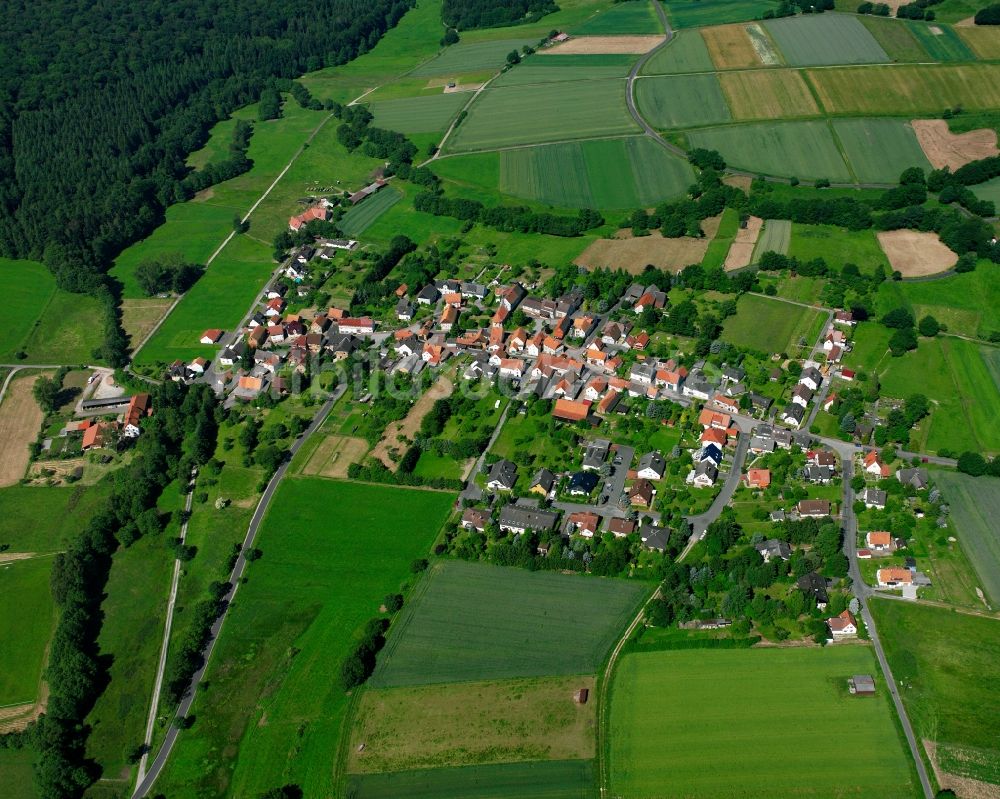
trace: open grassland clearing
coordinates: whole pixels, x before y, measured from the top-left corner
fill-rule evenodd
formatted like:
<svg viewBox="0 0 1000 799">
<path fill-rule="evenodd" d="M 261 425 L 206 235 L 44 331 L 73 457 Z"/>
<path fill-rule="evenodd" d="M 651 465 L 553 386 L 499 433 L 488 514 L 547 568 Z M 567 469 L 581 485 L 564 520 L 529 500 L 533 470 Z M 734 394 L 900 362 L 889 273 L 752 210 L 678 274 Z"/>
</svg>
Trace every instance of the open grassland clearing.
<svg viewBox="0 0 1000 799">
<path fill-rule="evenodd" d="M 929 54 L 932 60 L 945 62 L 954 61 L 969 61 L 974 60 L 975 56 L 972 51 L 952 27 L 935 22 L 913 21 L 905 22 L 915 37 Z"/>
<path fill-rule="evenodd" d="M 431 567 L 380 656 L 372 684 L 383 687 L 498 678 L 593 673 L 635 612 L 648 587 L 642 583 L 547 572 L 536 572 L 449 560 Z M 519 612 L 509 612 L 515 603 Z"/>
<path fill-rule="evenodd" d="M 894 272 L 899 271 L 903 277 L 924 277 L 948 270 L 956 264 L 958 256 L 942 243 L 936 233 L 907 230 L 895 230 L 877 232 L 878 241 L 886 255 Z"/>
<path fill-rule="evenodd" d="M 982 200 L 986 200 L 993 201 L 996 206 L 1000 207 L 1000 177 L 999 177 L 971 188 L 975 195 Z"/>
<path fill-rule="evenodd" d="M 955 30 L 980 59 L 1000 59 L 1000 28 L 993 26 L 976 26 L 974 27 L 960 27 Z"/>
<path fill-rule="evenodd" d="M 632 274 L 641 274 L 649 264 L 673 272 L 678 272 L 688 265 L 702 263 L 712 237 L 696 238 L 691 237 L 665 238 L 657 231 L 653 231 L 648 236 L 598 239 L 591 243 L 574 261 L 577 265 L 592 269 L 601 268 L 620 268 Z"/>
<path fill-rule="evenodd" d="M 443 132 L 453 118 L 469 100 L 470 95 L 462 92 L 453 92 L 426 96 L 381 100 L 371 104 L 370 109 L 374 116 L 374 125 L 406 134 Z"/>
<path fill-rule="evenodd" d="M 373 196 L 353 207 L 343 215 L 339 223 L 339 228 L 345 235 L 353 237 L 361 235 L 385 212 L 402 199 L 402 193 L 393 186 L 387 186 Z"/>
<path fill-rule="evenodd" d="M 0 649 L 0 707 L 34 703 L 38 697 L 44 662 L 49 641 L 55 624 L 56 612 L 50 586 L 50 573 L 54 556 L 49 554 L 0 563 L 0 639 L 5 643 Z"/>
<path fill-rule="evenodd" d="M 674 28 L 682 28 L 718 25 L 760 19 L 765 12 L 776 10 L 777 3 L 767 0 L 668 0 L 665 5 L 669 21 Z"/>
<path fill-rule="evenodd" d="M 996 634 L 1000 621 L 909 603 L 875 599 L 871 606 L 893 675 L 900 685 L 900 693 L 917 736 L 928 748 L 928 742 L 935 744 L 938 769 L 955 777 L 980 780 L 991 784 L 993 793 L 1000 784 L 1000 753 L 995 726 L 1000 715 L 1000 695 L 995 689 L 1000 676 L 1000 637 Z M 954 782 L 938 773 L 942 789 Z M 976 792 L 967 795 L 986 796 L 990 793 Z"/>
<path fill-rule="evenodd" d="M 643 116 L 656 128 L 665 129 L 707 125 L 729 121 L 731 116 L 721 89 L 718 77 L 714 74 L 645 77 L 637 82 L 636 99 Z"/>
<path fill-rule="evenodd" d="M 883 294 L 887 310 L 902 304 L 909 306 L 917 319 L 929 314 L 948 327 L 951 332 L 987 340 L 994 331 L 1000 331 L 1000 265 L 982 260 L 973 272 L 953 275 L 935 281 L 905 282 L 895 282 L 891 285 L 884 285 L 880 291 L 879 304 L 883 305 Z"/>
<path fill-rule="evenodd" d="M 718 225 L 706 250 L 702 264 L 705 268 L 714 269 L 721 268 L 739 229 L 739 216 L 734 208 L 727 207 L 720 216 Z"/>
<path fill-rule="evenodd" d="M 758 260 L 761 254 L 769 251 L 787 255 L 791 239 L 791 222 L 787 220 L 781 220 L 767 219 L 765 223 L 761 234 L 758 238 L 757 245 L 754 251 L 754 261 Z"/>
<path fill-rule="evenodd" d="M 951 510 L 951 522 L 955 527 L 961 545 L 967 554 L 981 581 L 981 586 L 995 608 L 1000 603 L 1000 532 L 995 521 L 1000 517 L 1000 479 L 989 477 L 974 477 L 950 471 L 935 472 L 934 478 Z"/>
<path fill-rule="evenodd" d="M 760 67 L 764 65 L 747 31 L 747 26 L 742 24 L 734 24 L 709 27 L 701 30 L 701 34 L 716 68 L 722 70 Z"/>
<path fill-rule="evenodd" d="M 883 63 L 891 60 L 869 31 L 858 20 L 857 16 L 832 13 L 824 13 L 767 20 L 762 23 L 784 56 L 788 64 L 795 66 Z"/>
<path fill-rule="evenodd" d="M 523 46 L 537 44 L 537 40 L 518 38 L 468 43 L 461 42 L 442 50 L 438 56 L 422 64 L 410 72 L 411 76 L 422 77 L 458 74 L 494 68 L 498 70 L 505 62 L 507 54 L 514 50 L 520 51 Z"/>
<path fill-rule="evenodd" d="M 866 183 L 896 184 L 901 173 L 906 169 L 915 166 L 929 172 L 930 165 L 919 144 L 913 129 L 905 120 L 883 119 L 838 119 L 832 121 L 833 129 L 843 148 L 849 163 L 859 181 Z"/>
<path fill-rule="evenodd" d="M 649 75 L 713 71 L 714 65 L 704 39 L 698 30 L 676 32 L 669 43 L 649 59 L 642 69 L 642 74 Z"/>
<path fill-rule="evenodd" d="M 858 18 L 861 23 L 870 33 L 887 54 L 891 60 L 898 62 L 915 62 L 929 60 L 929 55 L 911 31 L 910 26 L 903 20 L 865 15 Z"/>
<path fill-rule="evenodd" d="M 934 8 L 937 20 L 948 23 L 958 23 L 964 26 L 972 24 L 972 18 L 978 10 L 991 4 L 991 0 L 945 0 Z"/>
<path fill-rule="evenodd" d="M 54 278 L 43 264 L 33 261 L 0 258 L 0 280 L 4 293 L 17 312 L 12 314 L 5 327 L 3 342 L 0 346 L 0 360 L 10 363 L 15 361 L 15 352 L 29 342 L 50 300 L 57 291 Z"/>
<path fill-rule="evenodd" d="M 0 407 L 0 487 L 15 485 L 23 476 L 30 461 L 29 445 L 36 439 L 45 415 L 33 397 L 33 388 L 42 373 L 51 377 L 51 372 L 41 373 L 19 373 L 12 377 Z"/>
<path fill-rule="evenodd" d="M 966 64 L 962 65 L 920 65 L 874 66 L 862 68 L 833 68 L 808 71 L 808 77 L 827 112 L 831 114 L 900 115 L 939 114 L 941 109 L 958 105 L 968 110 L 987 110 L 1000 108 L 1000 64 Z"/>
<path fill-rule="evenodd" d="M 10 548 L 7 553 L 51 553 L 62 550 L 71 536 L 75 536 L 90 517 L 104 506 L 110 487 L 107 483 L 93 486 L 56 487 L 40 486 L 16 486 L 0 489 L 0 516 L 5 523 L 0 535 L 0 544 L 8 544 Z"/>
<path fill-rule="evenodd" d="M 828 123 L 824 121 L 803 121 L 799 122 L 755 123 L 694 130 L 687 133 L 690 146 L 718 150 L 730 166 L 763 174 L 813 180 L 825 178 L 835 182 L 851 182 L 853 178 L 835 142 Z"/>
<path fill-rule="evenodd" d="M 598 80 L 491 89 L 486 89 L 470 108 L 468 118 L 453 132 L 445 148 L 455 152 L 566 139 L 582 139 L 632 132 L 638 128 L 628 115 L 625 102 L 625 82 L 620 80 Z"/>
<path fill-rule="evenodd" d="M 584 705 L 574 702 L 574 692 L 583 687 L 593 694 L 595 681 L 592 675 L 495 681 L 369 690 L 361 697 L 352 734 L 348 771 L 362 773 L 401 771 L 416 768 L 546 760 L 592 759 L 595 753 L 596 696 Z"/>
<path fill-rule="evenodd" d="M 171 298 L 153 299 L 123 299 L 120 306 L 122 327 L 129 338 L 132 349 L 141 343 L 164 315 L 173 303 Z"/>
<path fill-rule="evenodd" d="M 790 303 L 755 295 L 746 294 L 740 297 L 737 304 L 737 313 L 725 321 L 722 336 L 724 340 L 768 354 L 786 352 L 795 357 L 800 341 L 811 331 L 820 315 L 819 311 Z M 814 342 L 808 341 L 810 347 Z"/>
<path fill-rule="evenodd" d="M 542 83 L 625 78 L 635 60 L 635 56 L 626 54 L 607 54 L 605 55 L 561 55 L 557 58 L 533 58 L 504 73 L 492 83 L 490 87 L 502 87 Z"/>
<path fill-rule="evenodd" d="M 612 689 L 610 716 L 610 760 L 612 793 L 625 799 L 654 796 L 771 797 L 877 796 L 909 799 L 915 795 L 908 760 L 893 718 L 894 712 L 871 649 L 862 645 L 825 648 L 722 650 L 688 650 L 628 654 L 619 662 Z M 876 697 L 850 696 L 846 679 L 855 674 L 874 674 L 879 688 Z M 849 770 L 827 753 L 830 739 L 851 753 Z M 823 733 L 815 736 L 802 735 L 803 718 Z M 706 767 L 705 751 L 712 750 L 712 767 Z"/>
<path fill-rule="evenodd" d="M 643 2 L 625 2 L 598 9 L 583 22 L 568 27 L 568 32 L 573 35 L 642 34 L 662 33 L 662 27 L 652 4 Z"/>
<path fill-rule="evenodd" d="M 593 799 L 596 795 L 596 778 L 593 761 L 572 760 L 568 761 L 547 761 L 434 769 L 425 769 L 374 775 L 354 775 L 349 778 L 349 795 L 355 799 L 473 799 L 525 799 L 529 797 L 543 797 L 547 799 Z"/>
<path fill-rule="evenodd" d="M 546 56 L 622 54 L 633 54 L 638 55 L 648 52 L 664 41 L 664 37 L 660 35 L 592 35 L 588 36 L 576 36 L 540 51 L 537 55 Z"/>
<path fill-rule="evenodd" d="M 855 231 L 824 225 L 810 225 L 793 222 L 790 246 L 788 250 L 788 255 L 807 261 L 822 257 L 829 263 L 839 267 L 847 263 L 854 263 L 864 273 L 872 273 L 880 265 L 889 270 L 889 262 L 879 244 L 874 231 L 870 230 Z"/>
<path fill-rule="evenodd" d="M 918 142 L 928 161 L 936 169 L 947 167 L 954 171 L 972 161 L 1000 154 L 997 145 L 997 131 L 989 129 L 979 129 L 960 134 L 951 133 L 946 120 L 914 120 L 911 124 Z M 972 187 L 975 192 L 983 186 Z"/>
<path fill-rule="evenodd" d="M 820 111 L 799 70 L 759 70 L 722 73 L 718 77 L 734 120 L 747 120 L 818 116 Z"/>
<path fill-rule="evenodd" d="M 210 689 L 200 693 L 193 711 L 199 722 L 181 737 L 159 785 L 167 795 L 211 794 L 252 797 L 279 784 L 295 783 L 309 796 L 336 796 L 332 764 L 339 746 L 349 700 L 340 684 L 339 669 L 367 621 L 376 616 L 384 595 L 398 590 L 409 575 L 411 561 L 427 554 L 455 498 L 440 492 L 302 478 L 284 479 L 272 504 L 257 543 L 264 556 L 252 566 L 224 628 L 209 668 Z"/>
</svg>

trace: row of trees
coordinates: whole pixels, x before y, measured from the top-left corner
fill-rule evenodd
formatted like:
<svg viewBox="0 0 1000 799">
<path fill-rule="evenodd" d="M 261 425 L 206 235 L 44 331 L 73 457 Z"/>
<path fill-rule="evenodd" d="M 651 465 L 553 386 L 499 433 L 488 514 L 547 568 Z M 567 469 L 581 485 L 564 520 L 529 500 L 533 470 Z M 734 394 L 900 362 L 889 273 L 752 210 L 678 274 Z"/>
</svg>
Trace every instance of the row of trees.
<svg viewBox="0 0 1000 799">
<path fill-rule="evenodd" d="M 439 191 L 426 191 L 414 197 L 414 206 L 416 210 L 439 216 L 448 216 L 473 223 L 478 223 L 506 232 L 538 233 L 563 237 L 575 237 L 604 223 L 603 217 L 594 209 L 581 209 L 576 216 L 557 215 L 545 212 L 535 212 L 525 206 L 501 205 L 487 206 L 478 201 L 460 198 L 449 198 Z"/>
</svg>

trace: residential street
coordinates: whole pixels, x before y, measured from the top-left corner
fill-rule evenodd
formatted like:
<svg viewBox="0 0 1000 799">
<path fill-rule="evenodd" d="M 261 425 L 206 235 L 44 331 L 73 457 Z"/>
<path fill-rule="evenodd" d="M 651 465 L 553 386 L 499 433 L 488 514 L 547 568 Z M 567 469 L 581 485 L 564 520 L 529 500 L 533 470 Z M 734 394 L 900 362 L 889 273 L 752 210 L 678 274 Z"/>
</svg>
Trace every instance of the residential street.
<svg viewBox="0 0 1000 799">
<path fill-rule="evenodd" d="M 704 534 L 709 524 L 719 517 L 731 500 L 733 495 L 739 486 L 743 473 L 743 467 L 749 447 L 750 436 L 745 433 L 740 435 L 729 473 L 721 490 L 710 507 L 705 513 L 689 517 L 688 520 L 692 527 L 692 542 L 700 539 Z"/>
</svg>

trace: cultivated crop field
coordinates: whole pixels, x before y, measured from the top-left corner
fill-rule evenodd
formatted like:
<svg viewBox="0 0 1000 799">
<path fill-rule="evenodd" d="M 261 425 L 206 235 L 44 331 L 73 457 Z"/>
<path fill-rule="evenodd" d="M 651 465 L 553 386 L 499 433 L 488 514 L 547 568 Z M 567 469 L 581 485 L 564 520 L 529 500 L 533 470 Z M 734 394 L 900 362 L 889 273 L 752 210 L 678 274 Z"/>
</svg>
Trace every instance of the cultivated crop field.
<svg viewBox="0 0 1000 799">
<path fill-rule="evenodd" d="M 625 82 L 618 80 L 597 80 L 502 88 L 485 90 L 470 108 L 468 117 L 453 132 L 446 145 L 446 149 L 455 152 L 566 139 L 579 139 L 633 132 L 638 129 L 627 113 L 625 102 Z"/>
<path fill-rule="evenodd" d="M 595 54 L 593 55 L 562 55 L 539 58 L 532 58 L 503 74 L 492 83 L 490 87 L 504 87 L 540 83 L 625 78 L 637 56 L 625 54 Z"/>
<path fill-rule="evenodd" d="M 731 116 L 721 89 L 718 76 L 712 74 L 646 77 L 636 83 L 636 99 L 642 114 L 652 126 L 663 129 L 689 127 L 713 124 L 729 121 Z"/>
<path fill-rule="evenodd" d="M 1000 716 L 1000 696 L 995 688 L 1000 677 L 1000 638 L 996 634 L 996 620 L 955 613 L 948 610 L 877 599 L 871 605 L 893 674 L 901 685 L 900 693 L 919 740 L 935 742 L 938 766 L 947 773 L 991 783 L 993 794 L 1000 783 L 1000 752 L 996 732 L 996 721 Z"/>
<path fill-rule="evenodd" d="M 797 305 L 754 295 L 742 295 L 738 301 L 736 314 L 724 322 L 722 339 L 766 353 L 783 352 L 795 353 L 800 339 L 809 335 L 820 315 L 817 311 Z"/>
<path fill-rule="evenodd" d="M 761 18 L 764 13 L 775 9 L 777 4 L 768 0 L 676 0 L 665 3 L 668 16 L 672 26 L 676 28 L 698 27 L 746 21 Z"/>
<path fill-rule="evenodd" d="M 704 40 L 698 31 L 682 31 L 676 33 L 668 44 L 653 56 L 643 67 L 642 74 L 649 75 L 711 71 L 714 67 L 710 54 Z"/>
<path fill-rule="evenodd" d="M 415 770 L 375 775 L 357 775 L 349 778 L 349 795 L 355 799 L 456 799 L 524 799 L 528 797 L 543 797 L 547 799 L 592 799 L 597 795 L 593 761 L 570 760 L 566 761 L 548 761 Z"/>
<path fill-rule="evenodd" d="M 435 564 L 422 583 L 380 656 L 372 684 L 381 687 L 516 677 L 588 673 L 595 671 L 616 638 L 622 633 L 648 588 L 641 583 L 506 568 L 456 561 Z"/>
<path fill-rule="evenodd" d="M 889 58 L 869 31 L 853 16 L 831 13 L 805 15 L 764 21 L 763 24 L 790 65 L 797 66 L 880 63 L 889 62 Z"/>
<path fill-rule="evenodd" d="M 902 120 L 884 119 L 839 119 L 832 122 L 833 128 L 845 151 L 849 162 L 859 180 L 865 182 L 896 184 L 900 175 L 906 168 L 915 166 L 927 171 L 932 168 L 923 152 L 909 123 Z"/>
<path fill-rule="evenodd" d="M 388 99 L 372 103 L 370 109 L 374 116 L 374 125 L 406 134 L 443 132 L 453 118 L 471 97 L 469 92 L 452 92 L 428 96 Z"/>
<path fill-rule="evenodd" d="M 181 737 L 159 787 L 168 795 L 193 795 L 202 791 L 225 795 L 255 796 L 279 783 L 295 782 L 310 796 L 335 795 L 331 762 L 337 750 L 348 700 L 339 683 L 339 667 L 365 623 L 377 615 L 384 595 L 398 590 L 410 573 L 410 562 L 427 554 L 455 498 L 449 493 L 305 478 L 285 478 L 273 501 L 257 543 L 264 555 L 248 569 L 248 579 L 224 627 L 208 675 L 212 688 L 200 694 L 193 711 L 202 721 Z"/>
<path fill-rule="evenodd" d="M 1000 58 L 1000 30 L 993 26 L 977 26 L 979 27 L 963 28 L 956 30 L 980 59 L 995 59 Z"/>
<path fill-rule="evenodd" d="M 583 22 L 568 27 L 568 32 L 574 35 L 598 35 L 651 34 L 662 33 L 662 27 L 651 3 L 637 2 L 626 2 L 599 9 Z"/>
<path fill-rule="evenodd" d="M 734 120 L 748 120 L 815 116 L 819 115 L 819 109 L 799 71 L 787 70 L 760 70 L 723 73 L 718 76 Z"/>
<path fill-rule="evenodd" d="M 975 59 L 975 55 L 952 27 L 948 26 L 920 21 L 907 21 L 907 26 L 933 60 L 946 62 L 951 61 L 970 61 Z"/>
<path fill-rule="evenodd" d="M 748 33 L 746 25 L 735 24 L 709 27 L 702 29 L 701 33 L 716 68 L 723 70 L 762 67 L 763 63 Z"/>
<path fill-rule="evenodd" d="M 865 15 L 859 17 L 859 21 L 864 25 L 891 59 L 900 62 L 924 61 L 929 60 L 929 55 L 911 31 L 911 27 L 902 20 Z"/>
<path fill-rule="evenodd" d="M 628 799 L 653 796 L 782 797 L 878 796 L 895 799 L 915 796 L 905 750 L 893 723 L 893 710 L 871 650 L 866 647 L 836 647 L 825 649 L 686 650 L 628 654 L 619 664 L 612 688 L 610 746 L 612 794 Z M 876 674 L 878 695 L 860 699 L 849 695 L 846 680 L 851 674 Z M 850 755 L 847 769 L 838 757 L 829 757 L 830 740 Z M 823 733 L 815 735 L 804 734 L 804 725 Z"/>
<path fill-rule="evenodd" d="M 733 167 L 750 170 L 764 174 L 812 179 L 825 178 L 835 182 L 851 182 L 852 176 L 837 147 L 826 121 L 804 121 L 796 122 L 756 123 L 697 130 L 687 133 L 690 146 L 718 150 Z"/>
<path fill-rule="evenodd" d="M 365 200 L 345 213 L 339 223 L 339 227 L 345 235 L 353 237 L 359 236 L 373 224 L 384 213 L 398 202 L 403 196 L 401 192 L 392 186 L 387 186 L 374 195 Z"/>
<path fill-rule="evenodd" d="M 1000 532 L 997 528 L 996 519 L 1000 518 L 1000 480 L 990 477 L 977 478 L 950 471 L 935 472 L 934 478 L 951 509 L 951 520 L 957 530 L 961 545 L 968 555 L 981 581 L 981 586 L 994 606 L 1000 605 Z"/>
<path fill-rule="evenodd" d="M 444 49 L 439 55 L 420 65 L 409 74 L 416 77 L 447 75 L 457 75 L 492 68 L 500 68 L 505 62 L 507 54 L 513 50 L 519 50 L 525 45 L 536 45 L 538 40 L 512 38 L 499 40 L 456 44 Z"/>
<path fill-rule="evenodd" d="M 754 251 L 755 261 L 762 253 L 770 251 L 787 255 L 791 239 L 791 222 L 787 220 L 779 220 L 767 219 Z"/>
</svg>

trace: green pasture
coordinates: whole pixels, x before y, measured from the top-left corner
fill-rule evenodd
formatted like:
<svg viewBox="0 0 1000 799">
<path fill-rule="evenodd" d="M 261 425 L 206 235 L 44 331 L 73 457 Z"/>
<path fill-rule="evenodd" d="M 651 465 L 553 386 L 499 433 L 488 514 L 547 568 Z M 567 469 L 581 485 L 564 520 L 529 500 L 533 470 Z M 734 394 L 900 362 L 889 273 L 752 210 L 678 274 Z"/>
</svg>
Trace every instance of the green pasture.
<svg viewBox="0 0 1000 799">
<path fill-rule="evenodd" d="M 515 68 L 504 73 L 492 83 L 490 87 L 502 87 L 541 83 L 625 78 L 637 56 L 624 54 L 584 55 L 569 54 L 565 55 L 551 54 L 529 59 Z"/>
<path fill-rule="evenodd" d="M 458 43 L 442 50 L 438 56 L 413 69 L 409 74 L 416 77 L 454 75 L 492 68 L 498 69 L 505 64 L 507 54 L 514 50 L 520 51 L 524 45 L 537 45 L 537 40 L 517 38 L 469 43 Z"/>
<path fill-rule="evenodd" d="M 893 706 L 870 648 L 845 646 L 821 649 L 686 650 L 628 654 L 619 662 L 610 697 L 610 761 L 612 794 L 626 799 L 669 796 L 747 797 L 752 796 L 784 797 L 879 796 L 889 799 L 911 799 L 915 794 L 908 757 L 895 723 Z M 847 678 L 857 673 L 876 676 L 877 696 L 861 698 L 848 694 Z M 849 767 L 829 753 L 832 740 L 840 751 L 849 752 Z"/>
<path fill-rule="evenodd" d="M 934 478 L 951 510 L 951 521 L 957 532 L 961 545 L 968 555 L 981 581 L 981 586 L 995 607 L 1000 603 L 1000 532 L 997 528 L 996 519 L 1000 518 L 1000 480 L 990 477 L 977 478 L 951 471 L 935 472 Z"/>
<path fill-rule="evenodd" d="M 769 219 L 764 221 L 764 226 L 759 236 L 754 252 L 754 260 L 758 260 L 760 255 L 770 251 L 787 255 L 791 240 L 792 223 L 788 220 Z"/>
<path fill-rule="evenodd" d="M 934 6 L 937 20 L 941 22 L 954 23 L 975 15 L 976 11 L 992 4 L 992 0 L 944 0 L 941 4 Z"/>
<path fill-rule="evenodd" d="M 589 673 L 595 672 L 615 640 L 622 634 L 648 587 L 641 583 L 548 572 L 537 572 L 449 560 L 431 567 L 380 656 L 372 684 L 382 687 L 513 677 Z"/>
<path fill-rule="evenodd" d="M 892 60 L 902 62 L 910 62 L 925 61 L 929 59 L 929 54 L 921 45 L 907 21 L 903 20 L 866 15 L 859 17 L 859 21 L 872 35 L 877 42 Z"/>
<path fill-rule="evenodd" d="M 861 24 L 856 16 L 831 13 L 824 13 L 766 20 L 763 24 L 784 56 L 787 63 L 794 66 L 883 63 L 891 60 L 867 28 Z"/>
<path fill-rule="evenodd" d="M 729 121 L 731 116 L 717 75 L 713 74 L 686 75 L 647 77 L 637 82 L 636 98 L 641 112 L 650 124 L 661 129 L 691 127 L 715 124 Z"/>
<path fill-rule="evenodd" d="M 652 3 L 642 2 L 625 2 L 598 9 L 583 22 L 569 27 L 568 32 L 574 35 L 624 35 L 661 34 L 663 30 Z"/>
<path fill-rule="evenodd" d="M 110 492 L 110 483 L 99 483 L 91 486 L 76 485 L 72 487 L 28 486 L 16 485 L 0 489 L 0 516 L 5 523 L 0 533 L 0 544 L 8 544 L 11 552 L 53 553 L 64 549 L 67 543 L 95 513 L 103 507 Z"/>
<path fill-rule="evenodd" d="M 50 585 L 50 576 L 54 555 L 40 555 L 32 558 L 0 564 L 0 639 L 5 643 L 0 649 L 0 707 L 36 701 L 47 649 L 56 619 L 56 612 Z"/>
<path fill-rule="evenodd" d="M 181 737 L 158 787 L 167 795 L 187 796 L 200 794 L 256 796 L 278 784 L 295 783 L 309 796 L 337 796 L 332 772 L 349 702 L 339 683 L 340 665 L 368 620 L 377 616 L 384 596 L 399 589 L 410 578 L 410 562 L 427 554 L 455 498 L 449 493 L 317 479 L 290 478 L 283 481 L 267 515 L 257 543 L 263 554 L 250 568 L 218 643 L 208 673 L 210 686 L 199 695 L 193 711 L 199 722 Z"/>
<path fill-rule="evenodd" d="M 734 208 L 728 207 L 723 211 L 716 234 L 707 249 L 701 264 L 706 268 L 717 269 L 723 266 L 728 253 L 739 229 L 739 214 Z"/>
<path fill-rule="evenodd" d="M 900 174 L 909 167 L 918 167 L 929 172 L 932 167 L 923 152 L 909 123 L 903 119 L 838 119 L 832 121 L 834 131 L 859 182 L 897 184 Z"/>
<path fill-rule="evenodd" d="M 1000 331 L 1000 265 L 981 259 L 974 271 L 926 281 L 905 281 L 883 284 L 879 293 L 879 308 L 886 311 L 901 304 L 909 306 L 917 319 L 929 314 L 948 327 L 948 331 L 963 335 L 988 339 L 992 333 Z"/>
<path fill-rule="evenodd" d="M 625 103 L 625 82 L 620 80 L 586 81 L 486 89 L 470 108 L 468 117 L 453 132 L 445 147 L 454 152 L 502 147 L 519 144 L 531 144 L 562 139 L 582 139 L 633 132 L 638 128 L 628 115 Z"/>
<path fill-rule="evenodd" d="M 643 75 L 650 75 L 713 71 L 715 68 L 704 40 L 698 31 L 681 31 L 676 33 L 669 43 L 652 57 L 642 68 Z"/>
<path fill-rule="evenodd" d="M 979 199 L 993 201 L 996 206 L 1000 207 L 1000 177 L 998 177 L 986 182 L 970 187 L 974 193 Z"/>
<path fill-rule="evenodd" d="M 668 18 L 673 28 L 685 28 L 733 23 L 759 19 L 768 11 L 774 11 L 777 7 L 777 3 L 765 0 L 669 0 L 665 4 Z"/>
<path fill-rule="evenodd" d="M 737 304 L 737 313 L 724 322 L 722 338 L 729 342 L 765 353 L 786 352 L 794 355 L 800 339 L 808 337 L 820 315 L 818 311 L 798 305 L 755 295 L 746 294 L 740 297 Z M 809 347 L 815 342 L 809 341 Z"/>
<path fill-rule="evenodd" d="M 687 132 L 689 146 L 718 150 L 731 166 L 767 175 L 784 176 L 812 180 L 825 178 L 835 182 L 852 182 L 852 176 L 836 145 L 827 121 L 801 121 L 731 125 Z"/>
<path fill-rule="evenodd" d="M 8 322 L 3 343 L 0 347 L 0 358 L 4 362 L 15 363 L 15 352 L 23 347 L 29 346 L 35 340 L 41 326 L 42 317 L 49 303 L 57 291 L 54 277 L 44 265 L 34 261 L 0 258 L 0 280 L 4 293 L 17 311 Z"/>
<path fill-rule="evenodd" d="M 860 322 L 855 328 L 852 340 L 852 350 L 844 355 L 844 365 L 851 369 L 872 372 L 882 367 L 889 358 L 888 343 L 891 333 L 888 329 L 875 322 Z"/>
<path fill-rule="evenodd" d="M 848 263 L 854 263 L 864 273 L 873 273 L 878 265 L 883 266 L 888 274 L 891 270 L 888 261 L 878 242 L 873 230 L 852 231 L 827 225 L 811 225 L 800 223 L 792 223 L 791 232 L 791 240 L 788 250 L 789 255 L 805 261 L 823 257 L 829 264 L 839 266 Z"/>
<path fill-rule="evenodd" d="M 402 199 L 402 193 L 392 186 L 387 186 L 373 196 L 365 200 L 345 213 L 337 225 L 346 236 L 355 237 L 361 235 L 384 213 Z"/>
<path fill-rule="evenodd" d="M 972 51 L 952 27 L 937 22 L 907 21 L 907 26 L 933 60 L 946 62 L 951 61 L 975 61 L 975 55 Z"/>
<path fill-rule="evenodd" d="M 996 634 L 997 621 L 916 604 L 875 599 L 871 606 L 893 675 L 900 685 L 900 693 L 918 740 L 935 740 L 940 764 L 948 772 L 1000 785 L 1000 747 L 996 734 L 996 720 L 1000 715 L 1000 696 L 995 689 L 1000 675 L 1000 638 Z"/>
<path fill-rule="evenodd" d="M 443 132 L 448 126 L 452 119 L 471 98 L 471 92 L 453 92 L 426 96 L 382 100 L 371 104 L 370 109 L 374 116 L 374 124 L 379 127 L 400 132 L 405 134 Z"/>
<path fill-rule="evenodd" d="M 593 799 L 597 795 L 593 761 L 568 760 L 564 761 L 546 761 L 413 770 L 385 774 L 357 775 L 349 777 L 349 795 L 355 799 L 466 799 L 524 799 L 531 797 L 550 799 Z"/>
<path fill-rule="evenodd" d="M 19 749 L 0 749 L 0 781 L 4 785 L 5 793 L 5 799 L 41 799 L 35 789 L 34 784 L 33 762 L 35 756 L 32 750 L 26 747 Z"/>
</svg>

